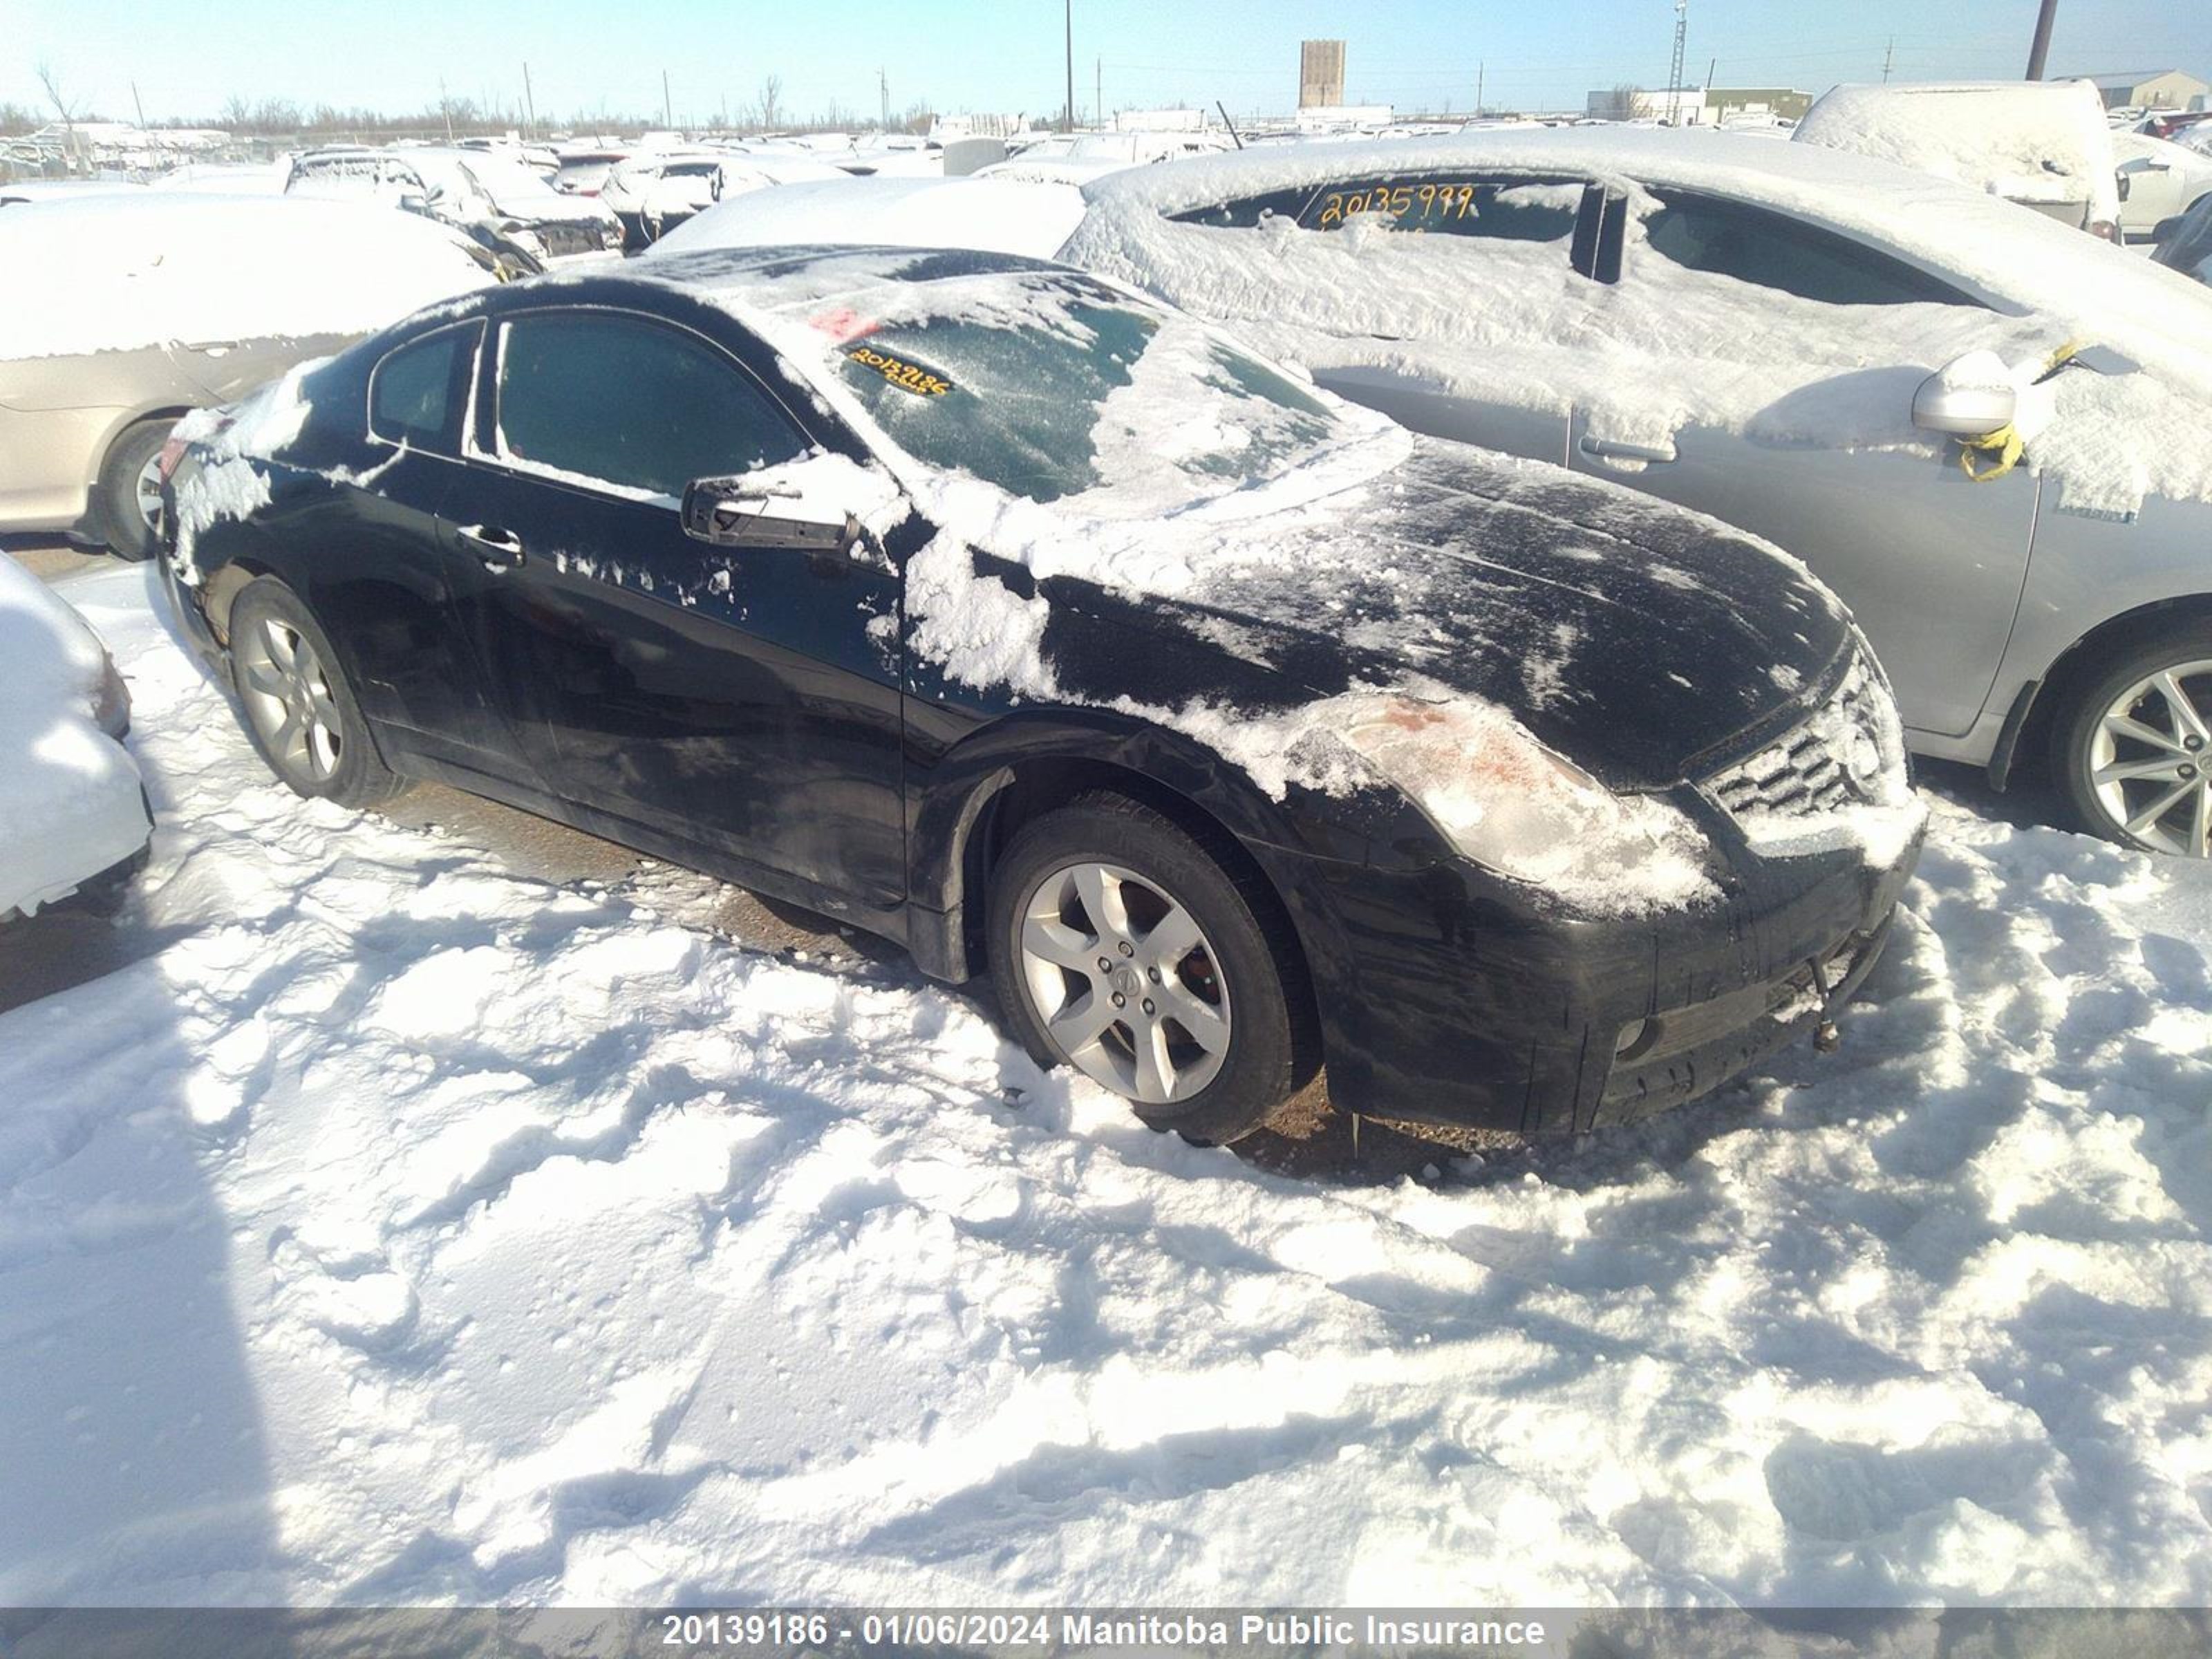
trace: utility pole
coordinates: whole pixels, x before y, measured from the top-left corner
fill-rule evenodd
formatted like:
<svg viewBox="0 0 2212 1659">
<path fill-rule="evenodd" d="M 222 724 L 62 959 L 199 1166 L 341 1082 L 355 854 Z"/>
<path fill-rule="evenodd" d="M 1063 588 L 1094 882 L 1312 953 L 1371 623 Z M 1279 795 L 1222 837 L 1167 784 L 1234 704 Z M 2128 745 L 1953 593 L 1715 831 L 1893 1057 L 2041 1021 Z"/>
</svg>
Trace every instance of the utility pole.
<svg viewBox="0 0 2212 1659">
<path fill-rule="evenodd" d="M 674 125 L 672 116 L 672 106 L 671 101 L 667 71 L 664 69 L 662 75 L 664 94 L 664 127 L 673 130 Z"/>
<path fill-rule="evenodd" d="M 1891 35 L 1888 39 L 1886 49 L 1882 76 L 1882 80 L 1885 84 L 1890 80 L 1893 64 L 1894 36 Z"/>
<path fill-rule="evenodd" d="M 1477 96 L 1475 104 L 1474 115 L 1479 118 L 1484 114 L 1484 84 L 1487 64 L 1479 59 Z"/>
<path fill-rule="evenodd" d="M 2042 0 L 2034 30 L 2026 76 L 2029 81 L 2039 81 L 2044 78 L 2047 57 L 2055 16 L 2057 0 Z"/>
<path fill-rule="evenodd" d="M 526 93 L 526 137 L 535 138 L 534 92 L 532 88 L 529 68 L 526 60 L 522 63 L 523 77 Z"/>
<path fill-rule="evenodd" d="M 138 126 L 142 132 L 146 129 L 146 121 L 138 89 L 134 78 L 130 83 L 134 102 L 137 115 Z"/>
<path fill-rule="evenodd" d="M 1095 82 L 1094 123 L 1103 130 L 1105 126 L 1105 114 L 1103 100 L 1103 56 L 1095 58 L 1094 65 Z"/>
<path fill-rule="evenodd" d="M 442 117 L 449 145 L 453 142 L 453 132 L 451 104 L 444 78 L 441 75 L 439 81 L 441 95 L 440 100 Z"/>
<path fill-rule="evenodd" d="M 1072 0 L 1064 0 L 1064 33 L 1066 50 L 1066 100 L 1064 131 L 1073 133 L 1074 128 L 1073 117 L 1072 29 Z"/>
<path fill-rule="evenodd" d="M 889 112 L 887 78 L 885 70 L 879 65 L 878 76 L 879 82 L 879 98 L 881 111 L 879 124 L 879 131 L 887 132 L 889 126 Z"/>
</svg>

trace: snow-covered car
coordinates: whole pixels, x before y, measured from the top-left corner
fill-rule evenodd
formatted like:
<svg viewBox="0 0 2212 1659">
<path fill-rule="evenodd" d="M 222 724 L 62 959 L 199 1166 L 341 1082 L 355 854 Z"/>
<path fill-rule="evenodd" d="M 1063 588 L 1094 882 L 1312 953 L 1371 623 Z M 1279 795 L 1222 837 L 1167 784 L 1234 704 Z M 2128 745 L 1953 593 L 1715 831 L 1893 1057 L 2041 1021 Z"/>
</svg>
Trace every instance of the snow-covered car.
<svg viewBox="0 0 2212 1659">
<path fill-rule="evenodd" d="M 1592 480 L 1421 437 L 1323 394 L 1180 312 L 1068 268 L 983 252 L 713 251 L 495 291 L 427 313 L 192 428 L 169 486 L 177 533 L 165 569 L 179 627 L 223 665 L 259 752 L 302 795 L 362 805 L 428 776 L 610 836 L 886 934 L 940 979 L 994 975 L 1007 1024 L 1042 1060 L 1073 1064 L 1159 1126 L 1223 1141 L 1251 1130 L 1324 1058 L 1340 1109 L 1538 1131 L 1583 1129 L 1685 1101 L 1833 1016 L 1878 952 L 1922 829 L 1893 699 L 1846 611 L 1802 566 L 1720 525 Z"/>
<path fill-rule="evenodd" d="M 155 461 L 171 426 L 186 410 L 230 400 L 302 361 L 325 354 L 420 306 L 495 281 L 491 256 L 469 240 L 432 221 L 344 205 L 266 196 L 240 198 L 138 190 L 0 210 L 0 270 L 6 270 L 7 302 L 0 305 L 0 532 L 60 532 L 137 559 L 152 552 L 159 495 Z"/>
<path fill-rule="evenodd" d="M 73 896 L 93 896 L 116 887 L 143 862 L 152 824 L 137 764 L 123 746 L 131 723 L 128 690 L 97 635 L 67 602 L 5 554 L 0 554 L 0 924 Z"/>
<path fill-rule="evenodd" d="M 1791 134 L 1796 143 L 1844 150 L 1935 175 L 2012 201 L 2077 229 L 2117 240 L 2120 218 L 2113 137 L 2099 92 L 2089 81 L 1838 85 L 1814 102 Z"/>
<path fill-rule="evenodd" d="M 650 245 L 654 234 L 647 219 L 648 206 L 657 205 L 663 213 L 680 201 L 697 201 L 693 211 L 714 201 L 714 185 L 728 152 L 698 147 L 641 149 L 612 165 L 600 181 L 597 200 L 617 218 L 624 250 L 635 252 Z"/>
<path fill-rule="evenodd" d="M 815 245 L 860 241 L 905 247 L 970 248 L 999 252 L 1049 253 L 1065 240 L 1083 216 L 1084 199 L 1074 186 L 975 177 L 938 179 L 847 177 L 823 182 L 795 183 L 729 197 L 666 234 L 642 258 L 723 247 Z"/>
<path fill-rule="evenodd" d="M 2199 203 L 2212 198 L 2212 156 L 2159 138 L 2117 131 L 2110 136 L 2116 158 L 2120 196 L 2118 221 L 2124 241 L 2157 241 Z"/>
<path fill-rule="evenodd" d="M 652 245 L 717 204 L 780 187 L 810 184 L 851 182 L 854 175 L 843 168 L 808 156 L 788 154 L 725 154 L 718 159 L 687 158 L 672 161 L 636 195 L 640 233 L 644 245 Z"/>
<path fill-rule="evenodd" d="M 980 168 L 974 176 L 1025 182 L 1079 185 L 1121 170 L 1224 151 L 1231 142 L 1224 136 L 1197 131 L 1174 131 L 1083 134 L 1033 145 L 1005 161 Z"/>
<path fill-rule="evenodd" d="M 598 258 L 621 249 L 621 228 L 611 212 L 596 202 L 557 191 L 538 172 L 510 155 L 492 151 L 417 148 L 390 150 L 346 147 L 311 151 L 295 158 L 284 187 L 288 195 L 322 199 L 376 202 L 437 219 L 465 233 L 506 261 L 515 274 L 532 272 L 579 258 Z"/>
<path fill-rule="evenodd" d="M 564 147 L 559 153 L 554 187 L 562 193 L 591 197 L 598 197 L 611 171 L 630 154 L 627 149 Z"/>
<path fill-rule="evenodd" d="M 1801 556 L 1852 607 L 1894 683 L 1918 751 L 1985 766 L 2002 787 L 2019 757 L 2044 752 L 2085 824 L 2148 848 L 2203 855 L 2212 820 L 2203 753 L 2212 712 L 2212 294 L 2149 262 L 1984 193 L 1839 150 L 1689 132 L 1591 128 L 1472 135 L 1437 142 L 1303 147 L 1125 173 L 1086 187 L 1087 216 L 1061 257 L 1146 288 L 1304 365 L 1326 386 L 1424 431 L 1577 468 L 1740 524 Z"/>
</svg>

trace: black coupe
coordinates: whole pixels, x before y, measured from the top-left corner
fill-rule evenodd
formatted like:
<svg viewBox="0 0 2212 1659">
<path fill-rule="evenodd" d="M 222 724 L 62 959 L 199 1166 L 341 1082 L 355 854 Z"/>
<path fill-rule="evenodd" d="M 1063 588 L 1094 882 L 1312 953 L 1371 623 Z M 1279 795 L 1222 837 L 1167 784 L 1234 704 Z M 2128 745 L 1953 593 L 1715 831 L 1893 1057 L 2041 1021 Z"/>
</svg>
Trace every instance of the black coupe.
<svg viewBox="0 0 2212 1659">
<path fill-rule="evenodd" d="M 1545 1132 L 1583 1130 L 1688 1099 L 1832 1018 L 1875 962 L 1921 834 L 1890 691 L 1845 612 L 1800 566 L 1718 524 L 1565 472 L 1399 431 L 1170 308 L 1066 267 L 981 253 L 822 248 L 710 252 L 515 283 L 424 312 L 224 413 L 188 421 L 166 457 L 166 574 L 182 623 L 228 677 L 248 732 L 281 779 L 301 794 L 366 805 L 420 777 L 446 781 L 899 939 L 933 977 L 994 976 L 1008 1025 L 1042 1061 L 1073 1064 L 1158 1126 L 1215 1142 L 1247 1133 L 1324 1062 L 1339 1105 L 1370 1114 Z"/>
</svg>

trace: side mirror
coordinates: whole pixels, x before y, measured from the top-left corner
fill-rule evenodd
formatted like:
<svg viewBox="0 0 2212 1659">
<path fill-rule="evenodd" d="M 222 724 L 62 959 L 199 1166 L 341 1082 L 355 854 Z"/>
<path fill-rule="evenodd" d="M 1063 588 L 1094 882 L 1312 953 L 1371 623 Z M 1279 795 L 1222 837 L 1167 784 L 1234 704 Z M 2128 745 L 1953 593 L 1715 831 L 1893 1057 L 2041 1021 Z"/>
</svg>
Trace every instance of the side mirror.
<svg viewBox="0 0 2212 1659">
<path fill-rule="evenodd" d="M 683 529 L 690 538 L 713 545 L 732 547 L 769 547 L 832 553 L 846 551 L 859 538 L 859 526 L 849 513 L 833 519 L 815 516 L 818 509 L 807 506 L 796 495 L 774 492 L 749 482 L 744 475 L 695 479 L 686 486 L 680 509 Z"/>
<path fill-rule="evenodd" d="M 2017 410 L 2017 393 L 2011 386 L 2001 384 L 1961 384 L 1948 380 L 1944 373 L 1927 378 L 1916 391 L 1911 416 L 1915 426 L 1924 431 L 1961 437 L 1980 437 L 1997 431 L 2012 422 Z"/>
</svg>

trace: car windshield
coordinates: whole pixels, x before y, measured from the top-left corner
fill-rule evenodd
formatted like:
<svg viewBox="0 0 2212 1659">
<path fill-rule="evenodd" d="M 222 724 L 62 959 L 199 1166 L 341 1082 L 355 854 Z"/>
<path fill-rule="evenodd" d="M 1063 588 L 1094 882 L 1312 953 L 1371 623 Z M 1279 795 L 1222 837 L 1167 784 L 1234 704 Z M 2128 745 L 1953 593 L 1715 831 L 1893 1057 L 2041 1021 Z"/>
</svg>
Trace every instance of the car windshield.
<svg viewBox="0 0 2212 1659">
<path fill-rule="evenodd" d="M 972 276 L 887 283 L 810 306 L 805 319 L 824 343 L 829 368 L 896 443 L 927 465 L 976 477 L 1010 494 L 1109 518 L 1169 510 L 1279 474 L 1348 435 L 1338 415 L 1297 383 L 1191 319 L 1070 271 L 996 271 Z"/>
</svg>

